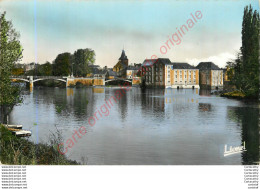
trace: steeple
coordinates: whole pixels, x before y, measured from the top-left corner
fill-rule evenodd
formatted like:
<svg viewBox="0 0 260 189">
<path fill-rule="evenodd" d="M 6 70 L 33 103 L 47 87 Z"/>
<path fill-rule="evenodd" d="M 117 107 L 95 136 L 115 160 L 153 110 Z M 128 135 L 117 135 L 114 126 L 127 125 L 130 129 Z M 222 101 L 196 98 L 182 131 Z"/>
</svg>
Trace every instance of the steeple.
<svg viewBox="0 0 260 189">
<path fill-rule="evenodd" d="M 128 60 L 126 54 L 125 56 L 125 52 L 123 48 L 120 58 L 118 59 L 121 60 Z"/>
</svg>

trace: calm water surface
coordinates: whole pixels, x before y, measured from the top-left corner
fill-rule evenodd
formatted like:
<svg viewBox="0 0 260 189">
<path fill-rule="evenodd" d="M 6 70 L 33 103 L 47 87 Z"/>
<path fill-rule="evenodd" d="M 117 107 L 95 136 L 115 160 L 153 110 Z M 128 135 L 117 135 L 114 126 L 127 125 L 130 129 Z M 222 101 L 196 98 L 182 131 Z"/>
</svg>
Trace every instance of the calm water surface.
<svg viewBox="0 0 260 189">
<path fill-rule="evenodd" d="M 9 121 L 14 124 L 22 124 L 24 128 L 32 131 L 31 141 L 48 143 L 50 132 L 55 132 L 56 128 L 61 131 L 65 142 L 82 126 L 86 127 L 87 133 L 74 144 L 73 148 L 69 149 L 66 155 L 70 158 L 87 164 L 146 165 L 163 165 L 167 164 L 174 165 L 230 165 L 251 164 L 259 160 L 259 129 L 258 124 L 259 112 L 258 103 L 247 103 L 211 95 L 208 91 L 187 89 L 183 90 L 169 89 L 150 89 L 143 92 L 138 88 L 133 88 L 122 95 L 119 101 L 106 110 L 103 104 L 112 96 L 116 96 L 118 88 L 83 88 L 77 89 L 45 88 L 35 88 L 32 93 L 27 93 L 24 97 L 24 104 L 15 107 Z M 235 155 L 224 157 L 224 145 L 233 146 L 240 146 L 244 140 L 248 151 Z M 89 125 L 88 119 L 96 113 L 98 119 L 93 127 Z"/>
</svg>

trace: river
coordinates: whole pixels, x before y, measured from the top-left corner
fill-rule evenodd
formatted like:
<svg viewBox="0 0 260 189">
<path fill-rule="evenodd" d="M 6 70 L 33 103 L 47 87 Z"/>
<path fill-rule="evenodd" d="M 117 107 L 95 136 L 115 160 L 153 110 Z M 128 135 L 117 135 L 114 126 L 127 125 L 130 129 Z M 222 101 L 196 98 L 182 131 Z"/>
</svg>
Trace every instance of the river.
<svg viewBox="0 0 260 189">
<path fill-rule="evenodd" d="M 24 128 L 33 131 L 30 140 L 37 142 L 48 142 L 50 132 L 61 131 L 64 141 L 72 137 L 73 133 L 82 126 L 86 127 L 87 133 L 79 138 L 72 148 L 65 154 L 71 159 L 83 163 L 94 165 L 198 165 L 232 165 L 251 164 L 259 160 L 259 128 L 258 124 L 259 112 L 259 107 L 257 103 L 252 103 L 220 97 L 215 95 L 210 95 L 209 91 L 186 89 L 181 90 L 173 89 L 147 89 L 144 93 L 138 88 L 133 88 L 122 94 L 119 101 L 113 104 L 105 114 L 101 112 L 94 126 L 89 126 L 88 119 L 95 114 L 110 97 L 114 95 L 119 88 L 39 88 L 35 87 L 32 93 L 25 92 L 23 104 L 15 107 L 10 116 L 10 124 L 22 124 Z M 224 145 L 236 147 L 242 145 L 245 140 L 246 151 L 232 155 L 224 157 Z"/>
</svg>

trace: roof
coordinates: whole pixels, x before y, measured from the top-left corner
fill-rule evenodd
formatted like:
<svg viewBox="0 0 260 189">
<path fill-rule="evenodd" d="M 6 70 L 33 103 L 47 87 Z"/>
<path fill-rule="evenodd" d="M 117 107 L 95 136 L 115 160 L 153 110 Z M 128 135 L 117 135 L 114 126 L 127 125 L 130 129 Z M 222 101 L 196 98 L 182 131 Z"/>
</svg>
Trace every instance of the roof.
<svg viewBox="0 0 260 189">
<path fill-rule="evenodd" d="M 201 70 L 220 70 L 220 68 L 212 62 L 201 62 L 195 67 Z"/>
<path fill-rule="evenodd" d="M 117 76 L 117 72 L 110 70 L 108 70 L 109 77 L 110 76 Z"/>
<path fill-rule="evenodd" d="M 196 69 L 195 67 L 190 65 L 190 64 L 183 62 L 172 62 L 167 58 L 159 58 L 157 59 L 147 59 L 143 62 L 142 66 L 153 66 L 153 64 L 157 63 L 161 63 L 165 65 L 172 65 L 173 67 L 173 69 Z"/>
<path fill-rule="evenodd" d="M 102 70 L 94 68 L 93 70 L 92 68 L 92 73 L 95 74 L 101 74 L 99 75 L 103 74 L 106 74 L 107 70 Z"/>
<path fill-rule="evenodd" d="M 156 59 L 145 59 L 142 65 L 143 66 L 151 66 L 156 63 L 168 64 L 172 64 L 170 60 L 167 58 L 160 58 Z"/>
<path fill-rule="evenodd" d="M 100 68 L 100 66 L 98 65 L 88 65 L 88 67 L 93 68 Z"/>
<path fill-rule="evenodd" d="M 173 69 L 197 69 L 195 67 L 190 65 L 191 64 L 186 63 L 175 62 L 171 63 L 173 64 Z"/>
<path fill-rule="evenodd" d="M 138 70 L 140 68 L 133 66 L 129 66 L 128 65 L 127 70 Z"/>
<path fill-rule="evenodd" d="M 125 55 L 125 51 L 123 49 L 120 57 L 119 60 L 127 60 L 127 56 Z"/>
</svg>

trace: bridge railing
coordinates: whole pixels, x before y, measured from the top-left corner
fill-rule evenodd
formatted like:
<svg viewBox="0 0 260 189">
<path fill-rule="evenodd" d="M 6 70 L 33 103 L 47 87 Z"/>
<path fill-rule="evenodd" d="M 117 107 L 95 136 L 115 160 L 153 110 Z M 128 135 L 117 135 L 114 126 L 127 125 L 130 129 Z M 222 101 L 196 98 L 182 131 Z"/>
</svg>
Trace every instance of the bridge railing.
<svg viewBox="0 0 260 189">
<path fill-rule="evenodd" d="M 61 76 L 33 76 L 33 79 L 62 79 L 65 77 Z M 18 78 L 27 79 L 31 76 L 20 76 L 12 75 L 11 78 Z"/>
<path fill-rule="evenodd" d="M 12 75 L 11 78 L 19 78 L 26 79 L 30 76 L 20 76 Z"/>
</svg>

